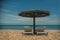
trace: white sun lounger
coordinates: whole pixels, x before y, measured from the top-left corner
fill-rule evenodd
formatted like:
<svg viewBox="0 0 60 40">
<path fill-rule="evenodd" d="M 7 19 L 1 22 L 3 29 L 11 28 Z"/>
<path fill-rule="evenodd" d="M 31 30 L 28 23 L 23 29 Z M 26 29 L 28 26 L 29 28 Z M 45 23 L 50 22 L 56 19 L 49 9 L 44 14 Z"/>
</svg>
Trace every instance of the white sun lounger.
<svg viewBox="0 0 60 40">
<path fill-rule="evenodd" d="M 21 33 L 25 34 L 33 34 L 32 29 L 32 27 L 26 26 L 24 28 L 24 32 Z"/>
<path fill-rule="evenodd" d="M 48 32 L 46 32 L 45 33 L 44 28 L 40 27 L 38 28 L 37 29 L 37 35 L 40 34 L 48 35 Z"/>
</svg>

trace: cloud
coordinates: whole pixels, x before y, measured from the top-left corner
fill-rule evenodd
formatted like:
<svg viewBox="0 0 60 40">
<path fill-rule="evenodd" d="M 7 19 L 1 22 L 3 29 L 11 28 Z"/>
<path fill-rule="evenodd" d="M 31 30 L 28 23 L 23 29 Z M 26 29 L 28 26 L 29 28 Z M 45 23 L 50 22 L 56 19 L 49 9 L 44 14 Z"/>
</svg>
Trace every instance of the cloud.
<svg viewBox="0 0 60 40">
<path fill-rule="evenodd" d="M 0 9 L 2 11 L 8 12 L 12 12 L 12 11 L 5 9 Z M 14 12 L 13 11 L 13 13 L 14 13 Z"/>
<path fill-rule="evenodd" d="M 39 22 L 39 21 L 42 22 L 40 21 L 45 22 L 51 23 L 58 22 L 57 15 L 51 15 L 50 17 L 46 17 L 40 18 L 36 18 L 36 21 Z M 16 18 L 14 20 L 24 21 L 28 21 L 33 20 L 32 18 L 28 18 L 22 17 L 11 15 L 9 16 Z"/>
<path fill-rule="evenodd" d="M 31 24 L 33 22 L 33 18 L 22 17 L 17 15 L 11 14 L 9 13 L 15 13 L 9 10 L 1 9 L 7 12 L 8 10 L 8 13 L 4 15 L 6 16 L 2 17 L 5 19 L 1 19 L 4 21 L 1 23 L 7 23 L 20 24 Z M 36 24 L 40 25 L 41 24 L 60 24 L 59 20 L 60 22 L 60 19 L 58 19 L 59 17 L 59 15 L 54 14 L 52 15 L 51 15 L 47 17 L 36 18 Z M 3 12 L 3 14 L 4 14 L 4 13 Z"/>
<path fill-rule="evenodd" d="M 52 16 L 42 18 L 36 19 L 36 23 L 39 24 L 39 23 L 44 24 L 46 24 L 57 25 L 55 24 L 60 25 L 60 20 L 59 20 L 57 15 L 55 13 L 54 15 L 50 15 Z"/>
<path fill-rule="evenodd" d="M 57 15 L 52 15 L 50 17 L 36 18 L 36 22 L 37 24 L 58 24 L 59 22 L 58 22 Z M 29 24 L 31 22 L 31 24 L 33 19 L 32 18 L 20 17 L 21 16 L 11 15 L 11 14 L 8 15 L 7 16 L 9 16 L 13 18 L 12 20 L 15 20 L 18 21 L 18 22 L 14 22 L 14 23 L 22 23 L 25 24 L 26 23 L 26 24 Z M 19 22 L 20 21 L 20 22 Z M 24 23 L 23 22 L 24 22 Z"/>
<path fill-rule="evenodd" d="M 6 15 L 9 16 L 13 18 L 15 20 L 19 20 L 23 21 L 24 19 L 24 21 L 29 20 L 31 20 L 31 18 L 28 18 L 15 15 L 10 14 Z"/>
</svg>

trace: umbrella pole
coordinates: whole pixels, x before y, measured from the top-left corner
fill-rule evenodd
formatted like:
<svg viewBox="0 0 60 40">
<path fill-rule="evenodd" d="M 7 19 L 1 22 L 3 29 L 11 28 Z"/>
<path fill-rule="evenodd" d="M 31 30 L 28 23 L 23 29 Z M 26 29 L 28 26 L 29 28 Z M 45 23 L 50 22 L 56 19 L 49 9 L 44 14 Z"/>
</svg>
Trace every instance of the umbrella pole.
<svg viewBox="0 0 60 40">
<path fill-rule="evenodd" d="M 33 33 L 36 34 L 35 29 L 35 13 L 33 13 Z"/>
</svg>

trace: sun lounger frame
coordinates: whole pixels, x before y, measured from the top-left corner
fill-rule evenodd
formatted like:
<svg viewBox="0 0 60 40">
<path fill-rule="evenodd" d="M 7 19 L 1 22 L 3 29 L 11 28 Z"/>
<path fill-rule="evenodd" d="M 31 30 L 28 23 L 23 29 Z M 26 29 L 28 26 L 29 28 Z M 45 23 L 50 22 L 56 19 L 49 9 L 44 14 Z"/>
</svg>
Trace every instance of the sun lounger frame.
<svg viewBox="0 0 60 40">
<path fill-rule="evenodd" d="M 33 32 L 21 32 L 24 34 L 32 34 L 33 36 Z"/>
<path fill-rule="evenodd" d="M 43 34 L 48 35 L 48 32 L 37 32 L 37 36 L 39 34 Z"/>
</svg>

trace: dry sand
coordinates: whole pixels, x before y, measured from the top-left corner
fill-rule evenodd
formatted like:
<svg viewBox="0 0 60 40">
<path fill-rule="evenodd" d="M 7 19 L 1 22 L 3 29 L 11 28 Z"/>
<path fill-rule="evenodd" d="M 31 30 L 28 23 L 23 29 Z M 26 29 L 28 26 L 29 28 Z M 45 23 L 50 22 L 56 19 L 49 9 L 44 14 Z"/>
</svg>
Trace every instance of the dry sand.
<svg viewBox="0 0 60 40">
<path fill-rule="evenodd" d="M 60 30 L 45 30 L 48 32 L 48 36 L 42 35 L 24 35 L 22 34 L 23 30 L 0 30 L 0 40 L 60 40 Z"/>
</svg>

